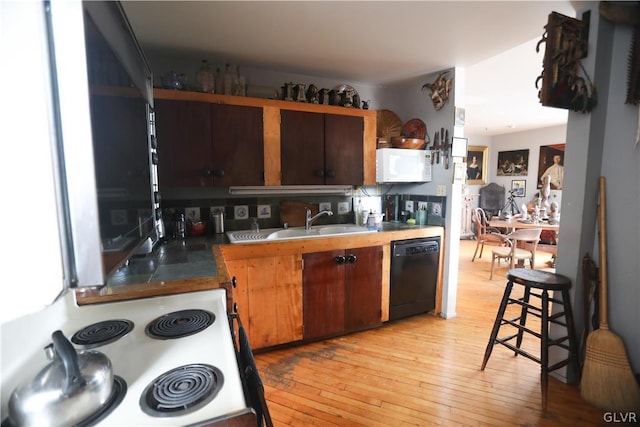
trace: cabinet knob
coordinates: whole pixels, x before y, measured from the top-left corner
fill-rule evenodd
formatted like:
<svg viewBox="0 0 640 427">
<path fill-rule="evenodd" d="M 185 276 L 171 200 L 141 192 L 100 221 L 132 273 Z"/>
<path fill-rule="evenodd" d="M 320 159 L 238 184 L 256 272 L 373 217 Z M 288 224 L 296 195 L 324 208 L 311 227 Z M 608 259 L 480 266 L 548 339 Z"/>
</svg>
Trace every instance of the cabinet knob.
<svg viewBox="0 0 640 427">
<path fill-rule="evenodd" d="M 352 254 L 349 254 L 347 257 L 347 262 L 351 263 L 355 263 L 357 259 L 356 255 Z"/>
<path fill-rule="evenodd" d="M 225 171 L 221 169 L 217 169 L 213 171 L 213 174 L 218 177 L 221 177 L 225 175 Z"/>
<path fill-rule="evenodd" d="M 326 176 L 332 178 L 336 176 L 335 170 L 331 169 L 328 169 L 326 172 Z"/>
<path fill-rule="evenodd" d="M 202 168 L 201 175 L 204 177 L 208 177 L 212 176 L 213 172 L 211 169 L 205 168 L 203 170 Z"/>
<path fill-rule="evenodd" d="M 314 175 L 318 177 L 324 177 L 325 175 L 324 171 L 322 170 L 316 170 L 315 172 L 314 170 Z"/>
<path fill-rule="evenodd" d="M 344 256 L 337 256 L 336 259 L 336 263 L 340 265 L 345 263 L 346 259 Z"/>
<path fill-rule="evenodd" d="M 231 281 L 233 289 L 234 288 L 238 287 L 237 286 L 237 280 L 235 276 L 233 276 Z"/>
</svg>

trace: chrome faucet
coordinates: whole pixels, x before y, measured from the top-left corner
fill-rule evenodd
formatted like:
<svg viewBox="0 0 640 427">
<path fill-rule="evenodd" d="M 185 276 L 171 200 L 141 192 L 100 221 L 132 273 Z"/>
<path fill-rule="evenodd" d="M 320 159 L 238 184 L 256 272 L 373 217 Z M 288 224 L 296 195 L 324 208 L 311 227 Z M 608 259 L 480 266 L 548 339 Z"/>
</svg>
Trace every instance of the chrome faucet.
<svg viewBox="0 0 640 427">
<path fill-rule="evenodd" d="M 306 217 L 305 228 L 306 230 L 310 230 L 313 223 L 316 219 L 323 215 L 333 216 L 333 212 L 330 210 L 323 210 L 319 212 L 314 216 L 311 216 L 311 210 L 308 208 L 306 208 Z"/>
</svg>

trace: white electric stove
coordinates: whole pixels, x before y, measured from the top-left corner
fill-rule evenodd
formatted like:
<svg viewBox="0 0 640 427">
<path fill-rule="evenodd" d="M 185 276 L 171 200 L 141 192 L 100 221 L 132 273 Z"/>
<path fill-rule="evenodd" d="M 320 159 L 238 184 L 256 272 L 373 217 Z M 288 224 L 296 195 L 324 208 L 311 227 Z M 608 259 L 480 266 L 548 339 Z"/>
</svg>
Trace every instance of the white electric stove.
<svg viewBox="0 0 640 427">
<path fill-rule="evenodd" d="M 2 377 L 2 421 L 8 416 L 8 400 L 13 389 L 18 385 L 32 380 L 40 370 L 48 364 L 43 347 L 50 343 L 52 331 L 61 330 L 77 350 L 90 349 L 102 352 L 111 360 L 118 389 L 127 389 L 123 396 L 114 397 L 115 403 L 101 419 L 87 425 L 106 426 L 167 426 L 206 425 L 208 421 L 230 414 L 246 411 L 247 407 L 226 308 L 226 294 L 223 288 L 117 302 L 77 306 L 73 292 L 68 292 L 44 310 L 2 325 L 1 357 Z"/>
</svg>

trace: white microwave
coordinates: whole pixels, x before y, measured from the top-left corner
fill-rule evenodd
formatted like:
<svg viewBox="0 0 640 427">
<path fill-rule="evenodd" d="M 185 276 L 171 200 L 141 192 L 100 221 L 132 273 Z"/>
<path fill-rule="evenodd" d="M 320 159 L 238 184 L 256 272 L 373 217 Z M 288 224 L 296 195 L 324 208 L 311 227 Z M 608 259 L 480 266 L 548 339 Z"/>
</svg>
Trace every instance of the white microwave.
<svg viewBox="0 0 640 427">
<path fill-rule="evenodd" d="M 388 148 L 376 149 L 376 183 L 397 183 L 428 182 L 432 180 L 431 151 L 423 150 Z"/>
</svg>

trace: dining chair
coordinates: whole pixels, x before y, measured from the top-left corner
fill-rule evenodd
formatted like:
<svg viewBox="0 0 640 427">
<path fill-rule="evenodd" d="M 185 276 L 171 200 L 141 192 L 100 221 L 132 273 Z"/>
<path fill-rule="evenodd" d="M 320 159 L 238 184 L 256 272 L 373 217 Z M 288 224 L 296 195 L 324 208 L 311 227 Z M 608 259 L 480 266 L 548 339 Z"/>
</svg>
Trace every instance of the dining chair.
<svg viewBox="0 0 640 427">
<path fill-rule="evenodd" d="M 507 235 L 508 246 L 501 247 L 497 247 L 492 250 L 492 257 L 490 279 L 491 281 L 493 274 L 495 261 L 498 260 L 498 266 L 501 259 L 508 259 L 510 263 L 510 269 L 514 268 L 517 261 L 521 261 L 529 260 L 531 269 L 535 268 L 535 256 L 542 229 L 540 228 L 531 228 L 529 229 L 517 229 Z"/>
<path fill-rule="evenodd" d="M 472 262 L 474 261 L 479 248 L 480 250 L 479 258 L 481 258 L 485 243 L 492 245 L 503 246 L 507 246 L 507 237 L 497 229 L 489 226 L 489 222 L 484 209 L 478 207 L 473 209 L 472 210 L 472 220 L 475 225 L 476 231 L 476 238 L 477 244 L 472 258 Z"/>
</svg>

